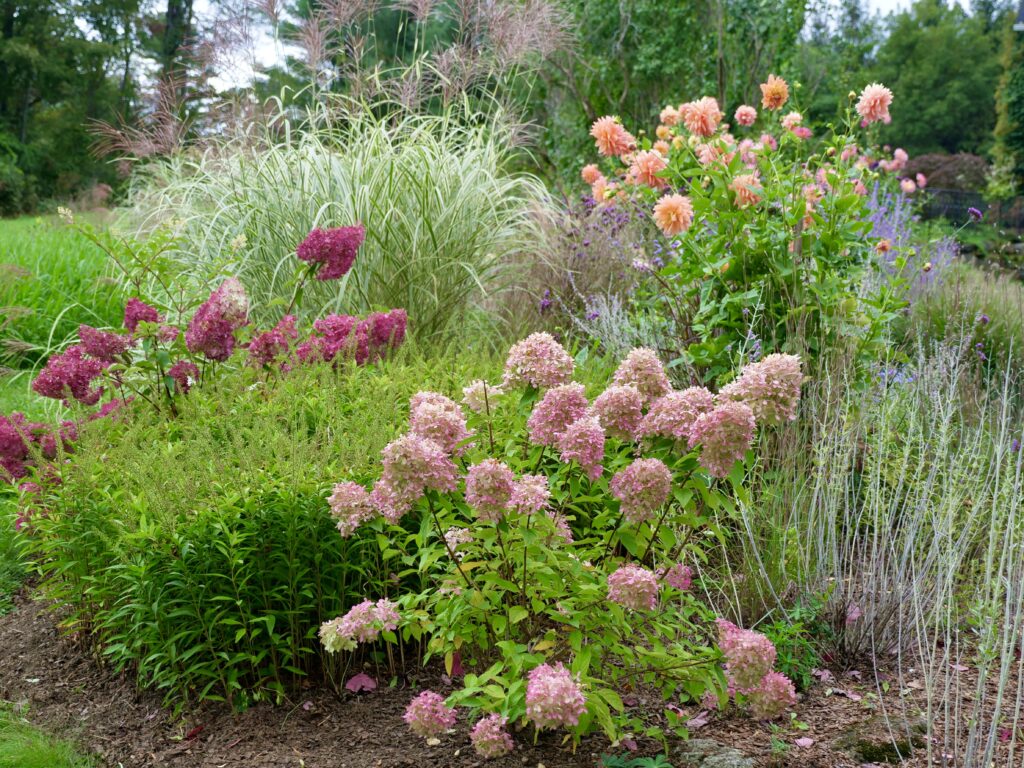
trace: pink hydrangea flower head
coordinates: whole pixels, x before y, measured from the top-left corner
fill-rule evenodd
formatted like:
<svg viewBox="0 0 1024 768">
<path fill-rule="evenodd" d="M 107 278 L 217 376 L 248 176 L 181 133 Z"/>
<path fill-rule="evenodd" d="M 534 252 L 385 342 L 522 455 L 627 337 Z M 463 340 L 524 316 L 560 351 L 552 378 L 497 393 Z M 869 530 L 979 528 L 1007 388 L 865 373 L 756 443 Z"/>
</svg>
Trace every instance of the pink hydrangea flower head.
<svg viewBox="0 0 1024 768">
<path fill-rule="evenodd" d="M 524 514 L 534 514 L 545 508 L 549 502 L 551 493 L 548 478 L 543 475 L 526 474 L 515 482 L 509 503 L 510 508 L 514 509 L 518 512 Z"/>
<path fill-rule="evenodd" d="M 719 647 L 726 659 L 726 672 L 730 682 L 739 693 L 746 695 L 757 688 L 764 677 L 771 671 L 776 659 L 776 650 L 769 638 L 762 634 L 751 630 L 742 629 L 723 619 L 717 619 L 716 623 L 719 631 Z"/>
<path fill-rule="evenodd" d="M 642 436 L 660 436 L 680 441 L 688 441 L 693 424 L 700 415 L 711 411 L 714 407 L 714 398 L 711 392 L 703 387 L 690 387 L 684 390 L 671 392 L 655 400 L 641 423 L 640 432 Z"/>
<path fill-rule="evenodd" d="M 432 440 L 413 433 L 408 433 L 389 443 L 382 451 L 383 473 L 369 497 L 375 508 L 390 522 L 397 522 L 428 489 L 440 492 L 452 492 L 457 486 L 457 469 L 449 456 L 442 447 Z"/>
<path fill-rule="evenodd" d="M 498 714 L 491 714 L 479 720 L 473 728 L 470 734 L 470 740 L 477 754 L 486 759 L 492 759 L 504 756 L 513 750 L 514 744 L 511 736 L 506 729 L 508 719 Z"/>
<path fill-rule="evenodd" d="M 632 350 L 620 364 L 613 377 L 613 383 L 620 386 L 631 385 L 638 390 L 645 403 L 649 403 L 671 391 L 671 385 L 662 364 L 655 351 L 648 348 L 640 347 Z"/>
<path fill-rule="evenodd" d="M 272 329 L 257 335 L 249 344 L 249 359 L 254 366 L 259 367 L 270 366 L 287 355 L 292 341 L 297 338 L 296 319 L 294 315 L 285 315 Z"/>
<path fill-rule="evenodd" d="M 462 403 L 472 411 L 476 413 L 482 413 L 489 409 L 493 413 L 496 399 L 503 395 L 505 390 L 499 385 L 492 385 L 482 380 L 475 380 L 468 386 L 463 388 L 463 398 Z"/>
<path fill-rule="evenodd" d="M 581 169 L 581 177 L 585 184 L 592 186 L 600 177 L 601 179 L 603 175 L 597 165 L 593 164 L 588 164 Z"/>
<path fill-rule="evenodd" d="M 129 349 L 135 345 L 132 336 L 103 331 L 84 324 L 79 326 L 79 339 L 84 350 L 89 356 L 106 363 L 112 363 Z"/>
<path fill-rule="evenodd" d="M 586 707 L 586 700 L 578 683 L 562 663 L 558 662 L 554 665 L 542 664 L 530 671 L 528 677 L 526 699 L 526 715 L 539 729 L 576 726 Z"/>
<path fill-rule="evenodd" d="M 343 538 L 349 537 L 362 523 L 372 519 L 377 514 L 371 502 L 370 496 L 363 486 L 350 481 L 345 481 L 335 485 L 328 501 L 332 515 L 338 520 L 337 527 L 339 532 Z"/>
<path fill-rule="evenodd" d="M 573 359 L 564 348 L 548 333 L 540 332 L 532 334 L 511 347 L 504 369 L 504 387 L 517 387 L 525 384 L 540 389 L 546 389 L 568 383 L 571 379 L 574 369 Z"/>
<path fill-rule="evenodd" d="M 712 476 L 722 478 L 727 476 L 736 462 L 743 459 L 752 442 L 755 425 L 755 417 L 750 407 L 744 403 L 732 401 L 725 401 L 716 406 L 712 411 L 700 415 L 691 428 L 689 443 L 691 449 L 698 445 L 703 446 L 699 460 L 701 464 Z"/>
<path fill-rule="evenodd" d="M 775 719 L 783 715 L 787 709 L 797 704 L 796 692 L 792 681 L 780 672 L 770 671 L 764 677 L 758 686 L 748 694 L 748 702 L 753 716 L 758 719 L 767 720 Z"/>
<path fill-rule="evenodd" d="M 593 403 L 592 412 L 597 418 L 608 435 L 629 441 L 635 440 L 643 417 L 642 409 L 645 401 L 636 386 L 629 385 L 612 385 L 597 397 Z"/>
<path fill-rule="evenodd" d="M 654 150 L 645 150 L 635 154 L 630 170 L 630 174 L 636 183 L 643 184 L 655 189 L 662 189 L 668 186 L 666 180 L 657 175 L 667 167 L 667 162 L 663 156 Z"/>
<path fill-rule="evenodd" d="M 734 117 L 738 125 L 745 127 L 749 127 L 753 125 L 757 118 L 757 112 L 754 107 L 747 105 L 742 105 L 736 109 Z"/>
<path fill-rule="evenodd" d="M 385 598 L 375 602 L 366 600 L 354 606 L 343 616 L 322 624 L 319 633 L 320 639 L 325 649 L 331 654 L 342 650 L 353 651 L 359 643 L 374 642 L 382 631 L 393 631 L 397 628 L 400 618 L 396 605 Z"/>
<path fill-rule="evenodd" d="M 298 246 L 296 252 L 299 260 L 312 264 L 320 264 L 315 279 L 323 281 L 341 278 L 351 269 L 359 249 L 365 239 L 365 228 L 360 224 L 353 226 L 326 229 L 314 228 Z"/>
<path fill-rule="evenodd" d="M 467 428 L 466 418 L 459 405 L 449 398 L 441 394 L 432 392 L 419 392 L 410 399 L 410 429 L 412 433 L 431 439 L 443 448 L 447 453 L 461 455 L 467 447 L 459 444 L 474 434 Z"/>
<path fill-rule="evenodd" d="M 741 208 L 755 205 L 760 201 L 763 190 L 759 179 L 756 173 L 737 175 L 728 187 L 735 193 L 735 202 L 736 206 Z"/>
<path fill-rule="evenodd" d="M 610 157 L 615 156 L 621 156 L 633 150 L 637 144 L 635 138 L 625 130 L 618 118 L 613 116 L 604 116 L 595 121 L 591 127 L 590 134 L 595 140 L 595 144 L 600 154 Z"/>
<path fill-rule="evenodd" d="M 471 543 L 474 539 L 472 532 L 468 528 L 451 527 L 444 533 L 444 538 L 447 548 L 454 554 L 457 559 L 461 559 L 462 554 L 458 552 L 458 548 L 465 544 Z"/>
<path fill-rule="evenodd" d="M 410 728 L 416 735 L 426 738 L 436 737 L 454 726 L 457 719 L 456 709 L 447 707 L 442 696 L 432 691 L 426 690 L 421 693 L 411 701 L 406 710 L 403 718 Z"/>
<path fill-rule="evenodd" d="M 693 575 L 692 569 L 688 566 L 682 563 L 677 563 L 667 570 L 663 576 L 663 580 L 672 587 L 681 591 L 687 591 L 691 588 Z"/>
<path fill-rule="evenodd" d="M 137 298 L 134 297 L 129 299 L 125 306 L 124 317 L 124 325 L 130 332 L 134 333 L 137 329 L 140 322 L 159 323 L 161 320 L 160 316 L 156 309 L 146 304 Z"/>
<path fill-rule="evenodd" d="M 549 389 L 534 408 L 527 422 L 530 439 L 534 444 L 552 446 L 556 445 L 560 437 L 571 424 L 586 414 L 588 407 L 583 385 L 576 383 L 568 383 Z"/>
<path fill-rule="evenodd" d="M 185 336 L 188 349 L 194 354 L 202 354 L 210 360 L 223 361 L 229 358 L 235 346 L 234 331 L 247 323 L 248 307 L 248 300 L 243 287 L 237 278 L 232 277 L 225 280 L 198 309 L 187 327 Z"/>
<path fill-rule="evenodd" d="M 466 479 L 466 501 L 477 513 L 482 520 L 498 522 L 509 508 L 515 485 L 515 476 L 507 465 L 493 458 L 489 458 L 470 467 Z"/>
<path fill-rule="evenodd" d="M 621 509 L 627 520 L 634 524 L 639 524 L 654 517 L 655 513 L 665 504 L 671 492 L 672 474 L 666 465 L 658 458 L 636 459 L 627 467 L 613 476 L 610 485 L 611 494 L 621 502 Z"/>
<path fill-rule="evenodd" d="M 195 382 L 199 381 L 199 369 L 195 364 L 187 360 L 179 360 L 170 367 L 167 373 L 175 382 L 176 391 L 187 394 Z"/>
<path fill-rule="evenodd" d="M 100 360 L 86 358 L 84 346 L 74 345 L 63 352 L 51 356 L 37 378 L 33 381 L 32 389 L 41 396 L 66 401 L 75 400 L 84 405 L 95 405 L 102 395 L 103 388 L 92 388 L 92 381 L 100 376 L 106 367 L 106 363 Z"/>
<path fill-rule="evenodd" d="M 789 92 L 788 83 L 783 79 L 770 73 L 766 82 L 759 85 L 762 93 L 762 108 L 774 111 L 782 108 L 788 100 L 789 96 Z"/>
<path fill-rule="evenodd" d="M 559 439 L 558 445 L 562 462 L 575 461 L 581 466 L 591 480 L 599 478 L 603 471 L 602 461 L 604 457 L 605 437 L 604 431 L 599 421 L 595 417 L 588 416 L 578 420 L 569 426 Z"/>
<path fill-rule="evenodd" d="M 889 112 L 889 108 L 893 100 L 893 95 L 890 89 L 879 83 L 874 83 L 865 87 L 859 97 L 856 107 L 856 111 L 866 123 L 881 122 L 888 123 L 892 121 Z"/>
<path fill-rule="evenodd" d="M 745 366 L 736 380 L 722 388 L 719 394 L 721 400 L 741 402 L 749 406 L 758 424 L 775 424 L 794 420 L 800 398 L 803 376 L 800 357 L 793 355 L 775 353 Z"/>
<path fill-rule="evenodd" d="M 650 611 L 655 609 L 658 601 L 659 586 L 656 574 L 640 566 L 633 564 L 628 564 L 619 568 L 608 576 L 608 599 L 631 610 L 638 611 Z"/>
<path fill-rule="evenodd" d="M 239 329 L 248 323 L 249 301 L 244 288 L 237 277 L 229 277 L 223 281 L 219 287 L 212 292 L 207 302 L 214 305 L 217 314 L 235 330 Z"/>
<path fill-rule="evenodd" d="M 674 193 L 663 196 L 655 205 L 653 211 L 653 219 L 660 230 L 666 237 L 672 237 L 688 230 L 692 224 L 694 212 L 689 197 Z"/>
<path fill-rule="evenodd" d="M 713 135 L 717 129 L 719 124 L 724 116 L 719 107 L 717 100 L 712 97 L 704 97 L 688 104 L 683 116 L 685 125 L 688 131 L 696 136 L 709 137 Z"/>
<path fill-rule="evenodd" d="M 553 524 L 556 537 L 566 544 L 572 544 L 574 540 L 573 534 L 567 518 L 561 512 L 555 512 L 550 518 Z"/>
</svg>

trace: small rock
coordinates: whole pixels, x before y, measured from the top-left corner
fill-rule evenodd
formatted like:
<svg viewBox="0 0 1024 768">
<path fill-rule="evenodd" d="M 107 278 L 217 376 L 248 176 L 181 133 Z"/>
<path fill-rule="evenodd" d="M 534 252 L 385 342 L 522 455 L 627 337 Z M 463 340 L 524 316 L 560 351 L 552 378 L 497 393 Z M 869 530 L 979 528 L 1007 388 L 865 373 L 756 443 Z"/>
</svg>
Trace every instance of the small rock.
<svg viewBox="0 0 1024 768">
<path fill-rule="evenodd" d="M 431 737 L 426 740 L 426 745 L 431 747 L 438 746 L 441 742 L 439 738 L 435 737 Z"/>
<path fill-rule="evenodd" d="M 678 755 L 680 768 L 754 768 L 755 762 L 738 750 L 721 744 L 711 739 L 691 739 L 680 746 L 681 751 Z"/>
</svg>

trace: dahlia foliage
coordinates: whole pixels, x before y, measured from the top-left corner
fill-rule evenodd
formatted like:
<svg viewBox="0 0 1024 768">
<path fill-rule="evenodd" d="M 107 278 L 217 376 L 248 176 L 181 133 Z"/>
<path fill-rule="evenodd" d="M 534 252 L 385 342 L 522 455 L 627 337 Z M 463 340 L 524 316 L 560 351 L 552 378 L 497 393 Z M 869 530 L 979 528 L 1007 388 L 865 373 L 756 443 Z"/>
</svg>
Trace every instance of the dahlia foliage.
<svg viewBox="0 0 1024 768">
<path fill-rule="evenodd" d="M 728 370 L 736 350 L 780 346 L 793 335 L 821 340 L 821 348 L 831 348 L 844 339 L 868 339 L 857 350 L 868 356 L 870 347 L 881 344 L 881 330 L 900 308 L 899 300 L 887 295 L 861 297 L 857 289 L 875 254 L 868 235 L 866 193 L 875 183 L 892 184 L 908 195 L 926 184 L 926 178 L 902 178 L 908 158 L 904 149 L 869 151 L 875 125 L 889 123 L 893 92 L 877 82 L 850 96 L 845 122 L 834 132 L 818 138 L 793 103 L 799 92 L 773 74 L 761 86 L 760 104 L 721 105 L 710 96 L 663 108 L 654 135 L 633 134 L 615 117 L 600 117 L 590 129 L 599 162 L 587 164 L 580 174 L 596 207 L 643 211 L 651 222 L 651 237 L 662 240 L 653 259 L 636 259 L 632 302 L 642 304 L 645 314 L 663 319 L 668 332 L 677 337 L 684 362 L 716 379 Z M 632 382 L 647 400 L 651 395 L 641 382 Z"/>
<path fill-rule="evenodd" d="M 730 690 L 757 717 L 777 717 L 792 703 L 791 684 L 772 669 L 775 651 L 766 638 L 721 621 L 716 628 L 697 588 L 707 533 L 715 531 L 711 510 L 730 507 L 758 427 L 782 428 L 796 416 L 803 376 L 799 357 L 777 354 L 747 365 L 717 393 L 699 386 L 675 392 L 656 352 L 641 348 L 628 353 L 602 391 L 590 393 L 573 379 L 575 359 L 549 334 L 535 334 L 511 347 L 500 388 L 479 380 L 464 386 L 462 405 L 443 393 L 423 391 L 411 397 L 408 430 L 382 449 L 380 478 L 370 488 L 347 479 L 337 483 L 327 500 L 341 536 L 376 541 L 405 588 L 377 602 L 368 599 L 321 627 L 321 637 L 328 652 L 349 652 L 377 641 L 424 643 L 429 657 L 443 657 L 457 690 L 445 699 L 433 691 L 422 691 L 410 703 L 405 719 L 415 734 L 433 738 L 456 726 L 459 710 L 477 718 L 469 738 L 481 758 L 502 756 L 514 748 L 514 734 L 523 728 L 568 731 L 573 738 L 600 727 L 613 740 L 637 729 L 637 719 L 616 690 L 641 682 L 662 688 L 667 700 L 700 701 L 704 691 Z M 626 141 L 608 124 L 609 142 Z M 659 726 L 652 724 L 644 733 L 657 736 Z"/>
</svg>

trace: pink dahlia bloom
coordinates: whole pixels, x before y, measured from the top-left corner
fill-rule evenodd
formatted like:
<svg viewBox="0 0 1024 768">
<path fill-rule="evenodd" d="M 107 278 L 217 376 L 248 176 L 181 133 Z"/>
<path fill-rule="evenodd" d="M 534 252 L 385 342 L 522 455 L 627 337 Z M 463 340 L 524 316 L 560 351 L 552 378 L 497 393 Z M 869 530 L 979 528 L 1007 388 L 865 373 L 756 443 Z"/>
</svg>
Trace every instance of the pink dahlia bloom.
<svg viewBox="0 0 1024 768">
<path fill-rule="evenodd" d="M 874 83 L 865 87 L 859 97 L 856 107 L 858 113 L 866 123 L 881 122 L 888 123 L 892 121 L 889 112 L 889 108 L 893 100 L 893 95 L 890 89 L 878 83 Z"/>
<path fill-rule="evenodd" d="M 410 702 L 403 717 L 409 727 L 415 734 L 425 738 L 436 737 L 454 726 L 457 719 L 456 709 L 447 707 L 444 703 L 444 698 L 435 692 L 427 690 L 422 692 Z"/>
<path fill-rule="evenodd" d="M 921 189 L 925 188 L 927 185 L 927 177 L 921 173 L 917 173 L 915 176 L 915 180 L 918 188 Z"/>
<path fill-rule="evenodd" d="M 668 499 L 672 484 L 672 474 L 666 465 L 658 458 L 636 460 L 623 470 L 614 475 L 610 484 L 611 494 L 621 502 L 621 509 L 627 520 L 635 525 L 651 519 Z"/>
<path fill-rule="evenodd" d="M 84 405 L 95 405 L 102 395 L 103 388 L 92 388 L 92 381 L 100 376 L 106 368 L 106 362 L 85 357 L 85 350 L 83 346 L 75 345 L 62 352 L 51 356 L 37 378 L 33 381 L 32 389 L 41 396 L 66 401 L 75 400 Z"/>
<path fill-rule="evenodd" d="M 681 391 L 671 392 L 659 398 L 653 402 L 641 425 L 640 432 L 641 436 L 660 436 L 680 441 L 688 441 L 693 424 L 700 415 L 711 411 L 714 407 L 714 396 L 705 387 L 691 387 Z"/>
<path fill-rule="evenodd" d="M 677 563 L 667 570 L 662 578 L 669 585 L 681 591 L 687 591 L 691 588 L 693 573 L 690 567 L 681 563 Z"/>
<path fill-rule="evenodd" d="M 581 179 L 588 185 L 593 185 L 598 179 L 604 177 L 597 165 L 593 164 L 588 164 L 581 169 Z"/>
<path fill-rule="evenodd" d="M 916 185 L 913 179 L 905 178 L 900 181 L 900 187 L 902 192 L 907 195 L 913 194 L 916 190 Z"/>
<path fill-rule="evenodd" d="M 674 107 L 670 105 L 662 109 L 659 116 L 660 122 L 666 126 L 670 127 L 676 125 L 680 119 L 680 112 Z"/>
<path fill-rule="evenodd" d="M 525 474 L 515 482 L 509 504 L 511 508 L 522 514 L 534 514 L 547 507 L 551 495 L 548 477 L 541 475 Z"/>
<path fill-rule="evenodd" d="M 457 469 L 448 454 L 435 441 L 410 433 L 397 438 L 382 450 L 383 473 L 370 495 L 372 505 L 391 523 L 397 522 L 428 489 L 440 492 L 451 492 L 457 488 Z"/>
<path fill-rule="evenodd" d="M 745 403 L 752 410 L 757 423 L 774 424 L 795 420 L 803 381 L 801 361 L 798 356 L 785 354 L 771 354 L 759 361 L 746 365 L 736 380 L 722 388 L 719 394 L 720 399 Z"/>
<path fill-rule="evenodd" d="M 776 659 L 776 650 L 770 639 L 758 632 L 743 629 L 723 619 L 716 619 L 719 632 L 719 647 L 725 657 L 727 678 L 739 693 L 746 695 L 757 688 L 764 677 L 771 671 Z"/>
<path fill-rule="evenodd" d="M 508 719 L 498 714 L 491 714 L 479 720 L 470 733 L 470 740 L 477 754 L 486 759 L 492 759 L 504 756 L 513 750 L 514 744 L 511 736 L 506 729 Z"/>
<path fill-rule="evenodd" d="M 849 144 L 845 146 L 840 154 L 840 160 L 845 163 L 847 162 L 851 162 L 857 159 L 859 152 L 858 148 L 856 144 Z"/>
<path fill-rule="evenodd" d="M 688 104 L 684 116 L 684 122 L 688 131 L 696 136 L 709 137 L 713 135 L 717 129 L 720 122 L 724 116 L 719 107 L 717 100 L 711 97 L 704 97 Z"/>
<path fill-rule="evenodd" d="M 666 394 L 671 391 L 671 386 L 662 364 L 655 351 L 648 348 L 640 347 L 632 350 L 620 364 L 615 373 L 613 379 L 614 384 L 622 386 L 631 385 L 637 389 L 643 398 L 644 402 L 648 403 Z"/>
<path fill-rule="evenodd" d="M 730 184 L 729 187 L 735 194 L 735 202 L 736 206 L 741 208 L 757 204 L 760 201 L 763 190 L 759 179 L 756 173 L 737 175 Z"/>
<path fill-rule="evenodd" d="M 297 338 L 296 319 L 294 315 L 285 315 L 272 329 L 259 334 L 249 343 L 249 360 L 255 366 L 261 368 L 265 366 L 269 366 L 282 359 L 288 354 L 291 343 Z"/>
<path fill-rule="evenodd" d="M 757 118 L 757 112 L 754 107 L 747 105 L 742 105 L 736 109 L 734 117 L 738 125 L 746 127 L 752 126 L 755 122 Z"/>
<path fill-rule="evenodd" d="M 688 230 L 692 224 L 694 212 L 689 197 L 678 194 L 670 194 L 662 197 L 653 208 L 653 217 L 656 224 L 663 234 L 668 237 L 672 237 Z"/>
<path fill-rule="evenodd" d="M 662 189 L 668 186 L 666 180 L 657 175 L 667 167 L 667 162 L 663 156 L 656 151 L 646 150 L 637 153 L 634 157 L 630 170 L 631 177 L 638 183 L 643 184 L 655 189 Z"/>
<path fill-rule="evenodd" d="M 633 150 L 636 145 L 635 137 L 628 133 L 616 117 L 610 116 L 604 116 L 595 121 L 590 130 L 590 134 L 595 140 L 595 144 L 601 155 L 608 156 L 621 156 Z"/>
<path fill-rule="evenodd" d="M 748 694 L 748 700 L 753 716 L 758 719 L 769 720 L 775 719 L 783 715 L 788 708 L 794 706 L 797 702 L 795 687 L 790 679 L 779 672 L 772 671 L 767 673 L 756 688 Z"/>
<path fill-rule="evenodd" d="M 586 707 L 586 700 L 578 683 L 562 663 L 558 662 L 554 665 L 542 664 L 530 671 L 528 677 L 526 697 L 526 715 L 539 729 L 576 726 Z"/>
<path fill-rule="evenodd" d="M 297 248 L 296 252 L 299 260 L 312 264 L 320 264 L 315 279 L 323 281 L 340 278 L 349 272 L 355 260 L 358 250 L 365 240 L 365 228 L 360 224 L 353 226 L 324 229 L 316 228 L 311 231 Z"/>
<path fill-rule="evenodd" d="M 397 628 L 400 618 L 396 605 L 385 598 L 375 602 L 368 600 L 354 606 L 343 616 L 321 624 L 319 635 L 324 648 L 330 653 L 335 653 L 341 650 L 352 651 L 359 643 L 374 642 L 382 631 L 393 631 Z"/>
<path fill-rule="evenodd" d="M 466 479 L 466 501 L 477 513 L 480 519 L 493 522 L 498 522 L 509 508 L 515 485 L 515 477 L 507 465 L 491 457 L 469 468 Z"/>
<path fill-rule="evenodd" d="M 199 369 L 195 364 L 187 360 L 179 360 L 168 369 L 167 373 L 175 382 L 176 390 L 183 394 L 187 394 L 191 388 L 199 379 Z"/>
<path fill-rule="evenodd" d="M 129 299 L 125 307 L 124 316 L 124 325 L 129 331 L 134 333 L 137 329 L 140 322 L 159 323 L 161 319 L 157 310 L 134 297 Z"/>
<path fill-rule="evenodd" d="M 568 426 L 586 414 L 588 407 L 583 385 L 578 383 L 570 383 L 551 388 L 544 395 L 534 408 L 527 422 L 531 442 L 538 445 L 555 446 Z"/>
<path fill-rule="evenodd" d="M 802 124 L 803 117 L 799 112 L 793 111 L 784 116 L 781 120 L 781 124 L 784 129 L 791 131 Z"/>
<path fill-rule="evenodd" d="M 516 387 L 524 384 L 540 389 L 545 389 L 568 383 L 571 379 L 574 368 L 573 358 L 549 333 L 541 332 L 532 334 L 514 345 L 510 350 L 505 366 L 503 384 L 507 387 Z"/>
<path fill-rule="evenodd" d="M 753 412 L 749 406 L 744 403 L 726 401 L 718 405 L 711 411 L 700 415 L 691 428 L 689 443 L 691 449 L 698 445 L 703 446 L 699 460 L 701 464 L 712 476 L 722 478 L 727 476 L 736 462 L 743 459 L 753 440 L 755 421 Z"/>
<path fill-rule="evenodd" d="M 332 515 L 338 520 L 337 528 L 342 537 L 347 538 L 364 522 L 372 519 L 377 514 L 371 502 L 369 493 L 359 484 L 349 481 L 345 481 L 335 485 L 328 501 Z"/>
<path fill-rule="evenodd" d="M 635 440 L 643 417 L 642 409 L 645 401 L 636 386 L 630 385 L 612 385 L 595 399 L 592 410 L 607 434 L 628 441 Z"/>
<path fill-rule="evenodd" d="M 596 418 L 588 416 L 580 419 L 569 426 L 559 439 L 558 447 L 562 461 L 568 463 L 574 460 L 580 465 L 591 480 L 599 478 L 603 471 L 603 466 L 605 435 L 600 423 Z"/>
<path fill-rule="evenodd" d="M 659 587 L 656 575 L 652 572 L 634 564 L 629 564 L 621 567 L 607 577 L 608 599 L 631 610 L 638 611 L 649 611 L 655 609 L 658 601 Z"/>
<path fill-rule="evenodd" d="M 130 335 L 123 335 L 99 330 L 84 324 L 79 326 L 79 336 L 83 349 L 89 356 L 106 363 L 112 363 L 129 349 L 136 344 Z"/>
<path fill-rule="evenodd" d="M 446 453 L 460 455 L 465 452 L 467 446 L 460 444 L 474 434 L 467 428 L 465 415 L 459 405 L 449 398 L 441 394 L 433 392 L 419 392 L 410 399 L 410 432 L 432 440 L 444 449 Z"/>
</svg>

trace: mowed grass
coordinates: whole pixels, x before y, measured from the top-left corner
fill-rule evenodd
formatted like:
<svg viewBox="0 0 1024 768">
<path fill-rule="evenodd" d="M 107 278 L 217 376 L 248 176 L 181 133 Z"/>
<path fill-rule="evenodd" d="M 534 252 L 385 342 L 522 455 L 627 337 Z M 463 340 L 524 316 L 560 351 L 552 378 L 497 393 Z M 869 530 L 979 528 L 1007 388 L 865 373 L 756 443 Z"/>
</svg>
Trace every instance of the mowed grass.
<svg viewBox="0 0 1024 768">
<path fill-rule="evenodd" d="M 97 765 L 94 761 L 82 755 L 72 743 L 52 736 L 34 727 L 19 713 L 14 705 L 0 701 L 0 768 L 91 768 Z"/>
<path fill-rule="evenodd" d="M 72 228 L 66 227 L 57 217 L 24 217 L 18 219 L 0 220 L 0 363 L 11 368 L 31 368 L 73 338 L 79 325 L 83 323 L 99 327 L 120 325 L 123 301 L 106 255 Z"/>
</svg>

